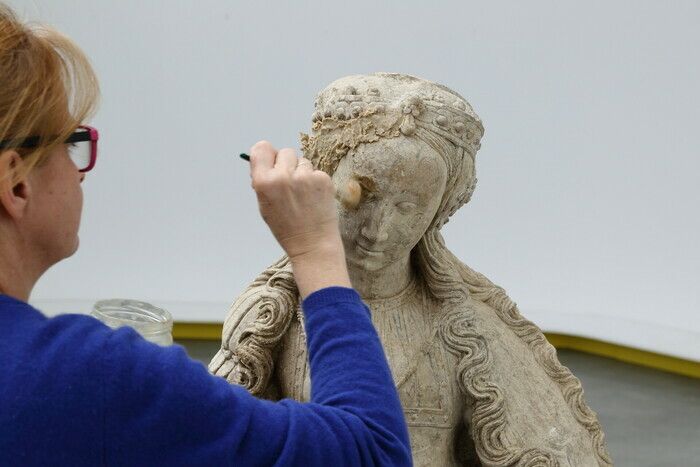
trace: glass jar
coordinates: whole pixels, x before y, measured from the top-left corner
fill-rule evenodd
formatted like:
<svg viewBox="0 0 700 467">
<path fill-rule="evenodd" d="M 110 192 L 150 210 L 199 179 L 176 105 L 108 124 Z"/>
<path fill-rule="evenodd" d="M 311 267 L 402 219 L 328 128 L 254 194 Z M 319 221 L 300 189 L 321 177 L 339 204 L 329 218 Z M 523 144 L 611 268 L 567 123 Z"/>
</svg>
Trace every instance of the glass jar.
<svg viewBox="0 0 700 467">
<path fill-rule="evenodd" d="M 114 329 L 124 326 L 129 326 L 136 330 L 144 339 L 162 346 L 167 346 L 173 344 L 172 332 L 173 322 L 171 314 L 166 310 L 144 302 L 125 299 L 111 299 L 95 302 L 91 315 L 110 327 Z"/>
</svg>

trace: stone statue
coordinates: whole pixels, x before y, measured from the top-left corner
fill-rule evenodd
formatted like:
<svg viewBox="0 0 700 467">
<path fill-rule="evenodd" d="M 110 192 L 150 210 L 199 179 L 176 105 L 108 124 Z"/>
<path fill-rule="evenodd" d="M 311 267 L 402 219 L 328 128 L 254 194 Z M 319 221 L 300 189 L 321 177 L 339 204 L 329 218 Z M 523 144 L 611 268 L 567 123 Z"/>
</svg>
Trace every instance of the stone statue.
<svg viewBox="0 0 700 467">
<path fill-rule="evenodd" d="M 484 131 L 480 119 L 463 97 L 446 87 L 407 75 L 381 73 L 339 78 L 320 93 L 316 101 L 311 135 L 302 135 L 302 150 L 316 167 L 331 174 L 339 191 L 350 182 L 360 186 L 359 203 L 339 204 L 341 228 L 352 283 L 371 310 L 372 318 L 383 344 L 407 418 L 415 466 L 611 466 L 597 415 L 585 404 L 580 381 L 558 361 L 555 350 L 535 325 L 524 318 L 504 290 L 457 259 L 445 245 L 439 230 L 459 207 L 468 202 L 476 184 L 474 159 Z M 232 306 L 223 328 L 222 347 L 210 364 L 210 371 L 246 388 L 260 397 L 308 400 L 310 386 L 303 323 L 298 294 L 288 260 L 283 258 L 258 276 Z"/>
</svg>

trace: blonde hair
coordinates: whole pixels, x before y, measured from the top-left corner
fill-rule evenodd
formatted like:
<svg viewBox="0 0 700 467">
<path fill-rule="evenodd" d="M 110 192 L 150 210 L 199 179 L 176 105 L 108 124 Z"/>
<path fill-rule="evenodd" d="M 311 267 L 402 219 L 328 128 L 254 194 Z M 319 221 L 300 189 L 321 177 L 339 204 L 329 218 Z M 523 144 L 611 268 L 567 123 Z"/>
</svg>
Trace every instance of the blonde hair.
<svg viewBox="0 0 700 467">
<path fill-rule="evenodd" d="M 22 22 L 8 6 L 0 3 L 0 141 L 12 141 L 5 149 L 16 150 L 26 163 L 15 175 L 20 178 L 27 175 L 33 168 L 43 163 L 54 148 L 60 145 L 82 123 L 93 115 L 99 99 L 99 87 L 95 73 L 86 56 L 72 40 L 59 32 L 47 26 Z M 24 139 L 36 135 L 41 139 L 36 148 L 19 148 L 12 145 L 19 146 Z M 9 175 L 0 172 L 0 180 Z"/>
</svg>

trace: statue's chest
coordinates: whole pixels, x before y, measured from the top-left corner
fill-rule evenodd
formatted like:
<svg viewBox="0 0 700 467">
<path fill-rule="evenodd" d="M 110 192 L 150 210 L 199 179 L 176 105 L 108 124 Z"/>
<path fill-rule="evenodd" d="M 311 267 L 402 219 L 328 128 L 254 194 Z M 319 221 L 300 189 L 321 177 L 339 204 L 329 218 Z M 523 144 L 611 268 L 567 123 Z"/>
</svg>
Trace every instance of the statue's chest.
<svg viewBox="0 0 700 467">
<path fill-rule="evenodd" d="M 402 402 L 407 422 L 410 427 L 431 427 L 452 430 L 459 422 L 461 415 L 461 402 L 455 374 L 457 358 L 446 350 L 435 330 L 433 320 L 425 310 L 415 307 L 408 307 L 401 309 L 385 310 L 378 307 L 372 314 L 373 323 L 379 335 Z M 310 399 L 310 381 L 305 338 L 299 320 L 294 320 L 283 341 L 277 363 L 277 376 L 283 396 L 302 401 Z"/>
</svg>

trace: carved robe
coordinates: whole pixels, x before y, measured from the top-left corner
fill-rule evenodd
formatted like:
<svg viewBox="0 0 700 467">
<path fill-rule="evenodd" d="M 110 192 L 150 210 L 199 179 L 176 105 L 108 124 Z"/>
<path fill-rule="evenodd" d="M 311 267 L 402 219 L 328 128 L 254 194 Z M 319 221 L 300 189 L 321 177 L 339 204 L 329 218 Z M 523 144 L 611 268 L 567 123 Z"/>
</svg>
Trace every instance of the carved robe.
<svg viewBox="0 0 700 467">
<path fill-rule="evenodd" d="M 466 312 L 453 310 L 452 315 L 464 316 L 464 325 L 483 338 L 487 350 L 484 355 L 466 356 L 445 343 L 445 323 L 450 321 L 448 314 L 415 280 L 404 291 L 392 298 L 366 301 L 372 313 L 372 320 L 381 340 L 401 399 L 409 430 L 415 466 L 474 466 L 487 465 L 598 466 L 591 437 L 584 426 L 578 422 L 559 386 L 547 375 L 526 342 L 515 334 L 488 305 L 470 298 L 464 305 Z M 276 351 L 274 376 L 266 393 L 271 399 L 290 398 L 301 401 L 310 400 L 310 377 L 301 312 L 297 313 Z M 247 316 L 231 317 L 228 322 L 237 323 L 229 346 L 255 317 Z M 474 373 L 473 386 L 460 384 L 460 363 Z M 470 368 L 470 357 L 485 364 Z M 220 374 L 232 368 L 225 363 Z"/>
</svg>

